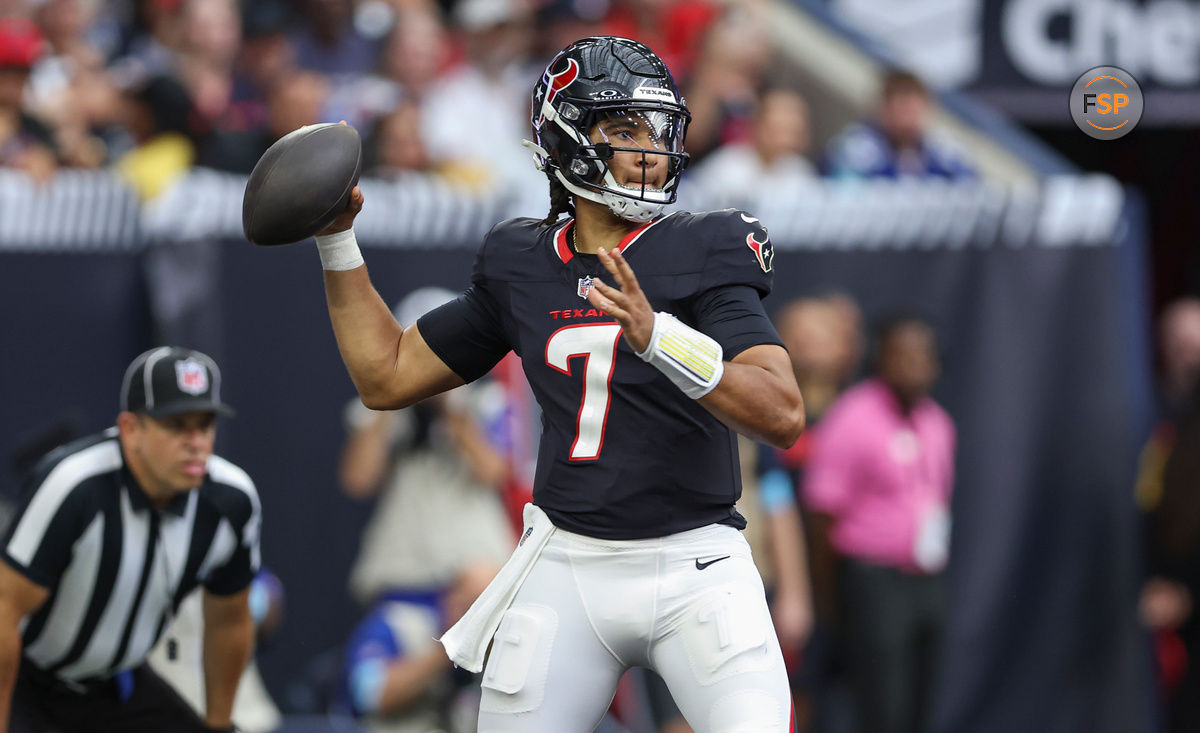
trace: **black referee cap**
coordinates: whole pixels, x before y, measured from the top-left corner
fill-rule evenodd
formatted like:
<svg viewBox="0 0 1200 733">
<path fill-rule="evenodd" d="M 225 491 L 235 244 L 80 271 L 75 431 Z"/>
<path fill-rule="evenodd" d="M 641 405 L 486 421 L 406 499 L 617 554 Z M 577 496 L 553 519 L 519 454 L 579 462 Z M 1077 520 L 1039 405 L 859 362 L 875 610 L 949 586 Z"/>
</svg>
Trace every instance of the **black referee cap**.
<svg viewBox="0 0 1200 733">
<path fill-rule="evenodd" d="M 120 411 L 143 413 L 153 417 L 163 417 L 188 412 L 213 412 L 223 415 L 232 415 L 234 410 L 220 401 L 221 376 L 219 368 L 211 358 L 201 352 L 179 347 L 164 346 L 149 350 L 136 357 L 125 372 L 120 398 Z"/>
</svg>

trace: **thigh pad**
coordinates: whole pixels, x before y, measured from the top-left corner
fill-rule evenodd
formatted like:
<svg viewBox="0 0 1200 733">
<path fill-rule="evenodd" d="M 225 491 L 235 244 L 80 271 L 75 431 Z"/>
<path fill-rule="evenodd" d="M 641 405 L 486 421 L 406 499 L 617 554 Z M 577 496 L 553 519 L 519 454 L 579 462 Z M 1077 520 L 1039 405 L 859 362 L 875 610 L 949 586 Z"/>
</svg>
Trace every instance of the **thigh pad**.
<svg viewBox="0 0 1200 733">
<path fill-rule="evenodd" d="M 771 653 L 770 615 L 760 587 L 739 584 L 718 586 L 707 591 L 687 605 L 680 629 L 689 663 L 698 683 L 709 685 L 735 675 L 765 671 L 772 666 L 774 659 Z"/>
<path fill-rule="evenodd" d="M 486 689 L 481 704 L 481 711 L 508 714 L 530 712 L 538 709 L 543 701 L 552 648 L 558 624 L 557 613 L 552 607 L 538 604 L 514 604 L 505 613 L 494 637 L 482 680 L 482 687 Z"/>
</svg>

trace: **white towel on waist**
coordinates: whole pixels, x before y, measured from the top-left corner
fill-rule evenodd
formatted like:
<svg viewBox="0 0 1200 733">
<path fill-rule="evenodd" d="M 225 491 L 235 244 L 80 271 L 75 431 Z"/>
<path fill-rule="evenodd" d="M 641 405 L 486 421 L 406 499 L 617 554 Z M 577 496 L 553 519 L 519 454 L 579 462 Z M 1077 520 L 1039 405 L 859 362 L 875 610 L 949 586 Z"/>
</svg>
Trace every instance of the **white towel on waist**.
<svg viewBox="0 0 1200 733">
<path fill-rule="evenodd" d="M 449 658 L 458 666 L 476 673 L 482 670 L 488 646 L 500 623 L 503 616 L 555 529 L 548 516 L 539 508 L 528 502 L 523 509 L 524 528 L 518 545 L 497 575 L 458 622 L 445 632 L 439 640 L 443 645 Z"/>
</svg>

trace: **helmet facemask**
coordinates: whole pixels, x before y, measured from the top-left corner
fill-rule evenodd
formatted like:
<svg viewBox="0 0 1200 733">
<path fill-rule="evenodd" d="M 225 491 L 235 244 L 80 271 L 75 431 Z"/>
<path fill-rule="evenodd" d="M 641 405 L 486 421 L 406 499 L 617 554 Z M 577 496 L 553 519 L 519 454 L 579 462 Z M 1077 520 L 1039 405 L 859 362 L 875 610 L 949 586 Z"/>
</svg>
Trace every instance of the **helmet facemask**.
<svg viewBox="0 0 1200 733">
<path fill-rule="evenodd" d="M 682 148 L 690 115 L 681 100 L 677 101 L 674 84 L 662 63 L 641 45 L 662 71 L 662 76 L 635 76 L 620 84 L 607 83 L 613 76 L 581 77 L 580 64 L 570 55 L 564 68 L 555 74 L 549 70 L 535 89 L 532 121 L 536 143 L 526 143 L 534 151 L 537 165 L 574 195 L 606 205 L 615 215 L 630 221 L 645 222 L 657 217 L 665 206 L 675 201 L 681 173 L 689 158 Z M 610 163 L 617 154 L 638 156 L 634 163 L 643 175 L 620 182 Z"/>
<path fill-rule="evenodd" d="M 571 162 L 571 171 L 580 179 L 568 181 L 568 190 L 606 205 L 618 216 L 636 222 L 649 221 L 660 214 L 664 206 L 674 201 L 680 173 L 687 160 L 682 148 L 687 119 L 676 110 L 669 111 L 656 107 L 627 107 L 594 111 L 593 124 L 589 125 L 589 142 L 579 147 L 576 159 Z M 611 163 L 616 155 L 634 155 L 634 166 L 640 175 L 621 183 Z"/>
</svg>

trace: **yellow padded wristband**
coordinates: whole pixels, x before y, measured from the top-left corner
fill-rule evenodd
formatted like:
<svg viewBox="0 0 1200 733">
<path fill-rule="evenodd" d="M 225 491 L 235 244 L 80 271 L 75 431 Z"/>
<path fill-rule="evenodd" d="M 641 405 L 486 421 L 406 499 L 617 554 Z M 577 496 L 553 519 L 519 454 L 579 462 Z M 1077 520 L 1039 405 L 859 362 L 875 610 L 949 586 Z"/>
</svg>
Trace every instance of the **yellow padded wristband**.
<svg viewBox="0 0 1200 733">
<path fill-rule="evenodd" d="M 651 364 L 662 372 L 688 396 L 696 400 L 706 395 L 719 383 L 724 371 L 723 350 L 720 344 L 710 337 L 680 321 L 669 313 L 657 312 L 652 337 L 645 351 L 638 353 L 639 357 Z"/>
</svg>

